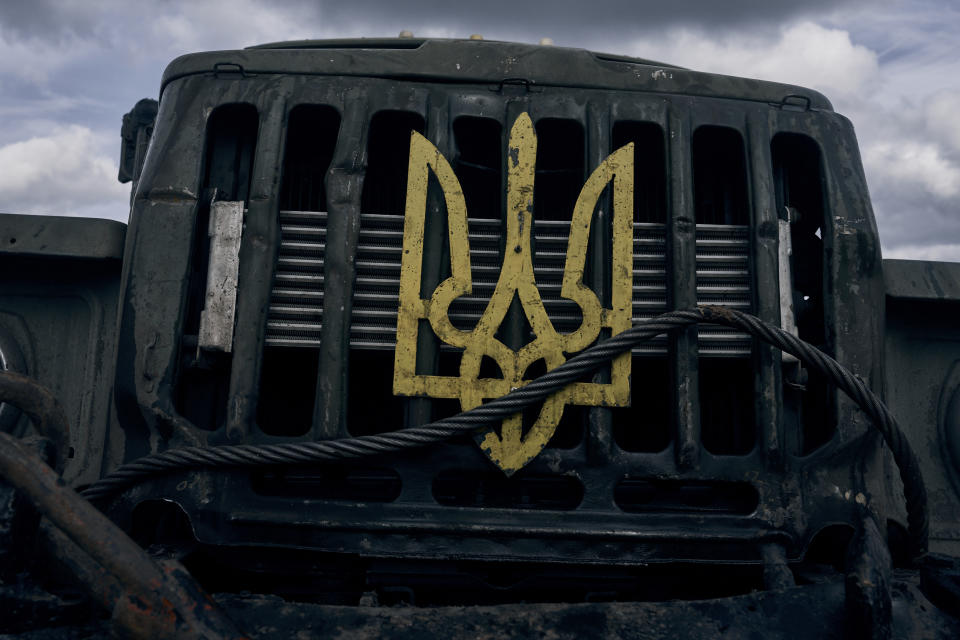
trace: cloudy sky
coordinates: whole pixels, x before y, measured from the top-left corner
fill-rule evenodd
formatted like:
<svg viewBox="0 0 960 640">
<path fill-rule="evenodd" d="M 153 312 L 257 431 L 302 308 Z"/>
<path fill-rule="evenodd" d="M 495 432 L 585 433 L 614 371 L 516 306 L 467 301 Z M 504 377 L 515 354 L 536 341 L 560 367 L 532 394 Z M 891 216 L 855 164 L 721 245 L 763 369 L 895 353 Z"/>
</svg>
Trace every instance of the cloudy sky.
<svg viewBox="0 0 960 640">
<path fill-rule="evenodd" d="M 662 60 L 694 69 L 795 83 L 823 91 L 856 126 L 886 257 L 960 261 L 960 4 L 955 0 L 597 0 L 492 0 L 461 2 L 454 0 L 293 0 L 266 2 L 251 0 L 0 0 L 0 211 L 105 217 L 126 220 L 128 187 L 116 182 L 121 117 L 141 97 L 156 97 L 163 67 L 177 55 L 198 50 L 232 48 L 285 39 L 395 35 L 406 28 L 419 36 L 465 37 L 478 32 L 487 38 L 535 43 L 548 36 L 557 44 Z"/>
</svg>

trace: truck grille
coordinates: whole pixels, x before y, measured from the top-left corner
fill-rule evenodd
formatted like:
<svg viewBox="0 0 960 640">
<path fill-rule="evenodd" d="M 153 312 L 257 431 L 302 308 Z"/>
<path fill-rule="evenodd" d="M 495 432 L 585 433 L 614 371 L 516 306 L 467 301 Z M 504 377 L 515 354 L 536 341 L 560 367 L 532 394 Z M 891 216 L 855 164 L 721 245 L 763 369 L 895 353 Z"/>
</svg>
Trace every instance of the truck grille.
<svg viewBox="0 0 960 640">
<path fill-rule="evenodd" d="M 202 307 L 204 280 L 191 281 L 188 308 L 168 306 L 169 327 L 184 326 L 175 402 L 177 411 L 210 435 L 209 442 L 302 443 L 386 433 L 431 422 L 462 410 L 459 399 L 395 396 L 393 376 L 409 144 L 415 130 L 436 146 L 457 176 L 467 206 L 473 291 L 448 309 L 454 325 L 468 331 L 484 311 L 499 277 L 504 248 L 509 126 L 525 108 L 536 128 L 538 142 L 532 248 L 536 281 L 547 313 L 558 332 L 572 332 L 582 320 L 578 305 L 559 298 L 573 207 L 590 172 L 612 151 L 634 142 L 634 175 L 632 316 L 635 322 L 696 303 L 727 305 L 776 322 L 780 312 L 777 241 L 764 230 L 777 227 L 777 212 L 790 205 L 803 213 L 793 237 L 794 287 L 800 337 L 819 345 L 842 337 L 822 324 L 827 275 L 820 237 L 831 238 L 826 190 L 810 181 L 827 174 L 815 139 L 797 138 L 814 116 L 759 104 L 722 101 L 701 104 L 679 97 L 549 87 L 496 89 L 378 78 L 320 76 L 296 81 L 287 102 L 263 91 L 256 108 L 234 108 L 253 94 L 224 90 L 229 101 L 211 116 L 204 187 L 236 201 L 250 193 L 233 356 L 197 359 L 193 307 Z M 213 473 L 221 500 L 205 500 L 207 489 L 177 493 L 200 541 L 238 548 L 286 547 L 372 558 L 637 565 L 660 561 L 750 563 L 760 559 L 758 545 L 784 542 L 791 560 L 801 558 L 812 533 L 829 524 L 858 522 L 856 511 L 806 509 L 805 468 L 825 458 L 799 458 L 834 438 L 831 398 L 784 387 L 779 354 L 729 330 L 705 325 L 640 345 L 631 361 L 630 406 L 586 407 L 569 403 L 543 453 L 507 480 L 471 438 L 326 466 Z M 434 181 L 427 189 L 424 290 L 445 277 L 442 199 Z M 585 283 L 598 289 L 610 282 L 609 217 L 598 213 L 591 224 Z M 458 353 L 434 340 L 418 340 L 417 368 L 444 377 L 457 376 Z M 201 205 L 194 226 L 193 269 L 203 274 L 206 222 Z M 525 340 L 522 314 L 513 309 L 499 334 L 514 348 Z M 123 321 L 133 328 L 158 326 L 135 296 L 142 312 Z M 613 204 L 610 190 L 597 199 L 602 213 Z M 782 116 L 792 137 L 775 141 Z M 537 418 L 537 406 L 524 412 L 524 427 Z M 538 360 L 529 367 L 531 378 L 547 366 Z"/>
</svg>

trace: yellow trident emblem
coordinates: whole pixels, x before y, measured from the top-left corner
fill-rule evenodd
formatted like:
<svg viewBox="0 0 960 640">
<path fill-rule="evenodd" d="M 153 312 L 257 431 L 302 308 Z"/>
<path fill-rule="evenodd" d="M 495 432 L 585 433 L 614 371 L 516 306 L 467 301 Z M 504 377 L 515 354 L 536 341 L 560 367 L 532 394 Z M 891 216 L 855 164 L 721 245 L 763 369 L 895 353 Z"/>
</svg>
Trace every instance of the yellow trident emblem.
<svg viewBox="0 0 960 640">
<path fill-rule="evenodd" d="M 506 242 L 502 267 L 493 295 L 475 328 L 467 332 L 453 326 L 447 312 L 455 298 L 472 293 L 472 286 L 466 205 L 461 186 L 449 164 L 437 148 L 416 131 L 411 133 L 393 387 L 395 395 L 459 399 L 464 411 L 525 384 L 524 375 L 530 365 L 543 359 L 549 371 L 566 361 L 565 355 L 579 352 L 594 342 L 605 327 L 614 335 L 631 327 L 632 277 L 633 142 L 612 153 L 593 171 L 580 192 L 572 215 L 561 292 L 563 298 L 574 301 L 581 309 L 583 321 L 577 330 L 565 335 L 555 330 L 544 307 L 535 281 L 531 243 L 537 138 L 528 113 L 519 115 L 511 130 L 509 143 Z M 589 406 L 629 406 L 630 353 L 625 353 L 612 362 L 610 383 L 575 382 L 547 398 L 536 421 L 526 434 L 522 434 L 522 415 L 516 414 L 502 423 L 499 435 L 493 428 L 476 437 L 484 453 L 508 475 L 522 468 L 544 448 L 557 428 L 566 404 Z M 451 276 L 440 283 L 427 300 L 420 295 L 428 178 L 432 170 L 444 194 L 447 209 Z M 601 193 L 612 182 L 612 246 L 613 250 L 611 308 L 603 308 L 596 294 L 582 282 L 592 218 Z M 416 352 L 421 320 L 427 320 L 437 337 L 445 343 L 463 350 L 458 376 L 416 375 Z M 495 337 L 514 297 L 518 298 L 536 338 L 515 352 Z M 482 357 L 490 356 L 499 366 L 504 378 L 479 378 Z"/>
</svg>

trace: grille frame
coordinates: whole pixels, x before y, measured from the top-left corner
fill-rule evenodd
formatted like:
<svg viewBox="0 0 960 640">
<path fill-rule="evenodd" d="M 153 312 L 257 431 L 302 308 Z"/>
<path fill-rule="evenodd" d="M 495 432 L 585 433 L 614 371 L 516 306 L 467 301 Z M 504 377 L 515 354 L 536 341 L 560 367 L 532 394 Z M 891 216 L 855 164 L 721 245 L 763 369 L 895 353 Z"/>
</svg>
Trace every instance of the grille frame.
<svg viewBox="0 0 960 640">
<path fill-rule="evenodd" d="M 595 557 L 597 514 L 603 512 L 617 524 L 606 534 L 619 545 L 638 536 L 660 542 L 687 537 L 679 532 L 697 515 L 689 512 L 677 514 L 624 513 L 614 504 L 613 487 L 642 468 L 644 477 L 675 478 L 702 488 L 718 482 L 721 488 L 742 479 L 743 468 L 765 469 L 769 467 L 759 445 L 737 456 L 710 454 L 696 441 L 697 450 L 692 459 L 683 441 L 684 433 L 696 430 L 675 414 L 674 433 L 666 447 L 659 452 L 626 451 L 611 443 L 603 452 L 596 449 L 602 431 L 611 432 L 614 417 L 608 408 L 591 408 L 579 412 L 583 435 L 574 446 L 549 447 L 521 473 L 536 475 L 573 474 L 585 488 L 583 499 L 563 517 L 579 524 L 551 529 L 546 520 L 534 537 L 569 536 L 578 540 L 573 557 L 583 562 Z M 681 304 L 689 295 L 705 303 L 734 301 L 738 308 L 751 310 L 756 300 L 752 225 L 680 225 L 675 215 L 663 223 L 634 222 L 634 319 L 649 317 Z M 355 526 L 393 532 L 407 531 L 412 513 L 427 514 L 436 525 L 423 524 L 416 535 L 448 535 L 457 530 L 475 558 L 487 557 L 485 539 L 492 535 L 515 536 L 518 523 L 531 524 L 511 508 L 475 509 L 436 504 L 428 489 L 435 474 L 454 469 L 487 469 L 490 465 L 469 439 L 381 462 L 401 476 L 403 489 L 395 502 L 378 505 L 378 517 L 364 525 L 350 523 L 360 516 L 348 504 L 324 502 L 324 529 L 348 531 Z M 391 367 L 397 297 L 404 216 L 354 210 L 350 268 L 354 284 L 349 293 L 350 329 L 340 334 L 345 357 L 356 348 L 384 353 L 384 367 Z M 719 328 L 693 328 L 692 340 L 680 336 L 662 337 L 637 349 L 636 357 L 666 358 L 672 362 L 672 376 L 696 374 L 696 357 L 756 358 L 751 339 Z M 758 508 L 750 513 L 720 514 L 714 540 L 724 539 L 731 543 L 728 560 L 754 558 L 758 539 L 777 540 L 797 555 L 798 540 L 770 525 L 762 505 L 783 502 L 782 485 L 779 481 L 756 483 Z M 475 309 L 481 310 L 498 277 L 503 223 L 499 220 L 469 218 Z M 538 284 L 548 311 L 563 304 L 558 295 L 570 222 L 533 221 L 537 247 L 550 249 L 547 259 L 534 263 Z M 404 399 L 405 409 L 374 431 L 350 431 L 356 417 L 342 413 L 337 428 L 314 429 L 308 438 L 345 436 L 384 431 L 428 421 L 437 414 L 430 406 L 440 401 Z M 536 121 L 538 115 L 580 119 L 588 133 L 588 154 L 599 162 L 609 151 L 611 126 L 600 136 L 591 122 L 598 114 L 562 99 L 548 113 L 531 101 L 523 105 Z M 456 157 L 448 127 L 469 101 L 445 94 L 446 108 L 427 112 L 427 136 L 451 159 Z M 696 559 L 702 539 L 683 551 L 671 544 L 660 553 L 644 547 L 645 558 Z M 667 137 L 671 110 L 662 108 L 641 116 L 658 122 Z M 377 553 L 390 555 L 395 534 L 371 537 Z M 268 526 L 264 519 L 247 509 L 233 517 L 251 527 Z M 505 121 L 520 107 L 503 99 L 495 100 Z M 687 274 L 668 267 L 671 262 L 680 265 L 679 252 L 695 266 Z M 617 563 L 637 563 L 640 556 L 621 547 Z M 233 491 L 247 493 L 247 484 L 242 476 L 226 481 Z M 716 296 L 730 280 L 737 286 L 725 300 Z M 443 208 L 428 200 L 428 215 L 442 215 Z M 333 214 L 302 212 L 297 215 L 333 220 Z M 309 347 L 323 348 L 322 324 L 313 333 L 322 336 Z M 529 550 L 530 558 L 550 559 L 552 554 Z M 680 179 L 671 178 L 667 191 L 676 194 Z M 309 519 L 298 521 L 304 533 L 314 528 Z M 683 350 L 695 358 L 691 366 L 678 356 Z M 696 379 L 685 387 L 688 394 L 697 395 Z M 667 208 L 692 206 L 672 199 Z M 683 403 L 682 394 L 673 394 L 671 404 Z M 449 352 L 447 347 L 434 345 L 434 353 Z M 461 317 L 453 322 L 464 328 L 470 325 Z M 372 390 L 375 397 L 392 389 Z M 313 314 L 331 308 L 327 302 Z M 279 212 L 281 222 L 291 212 Z M 273 495 L 275 507 L 284 501 Z M 333 267 L 344 274 L 342 263 Z M 280 257 L 287 248 L 282 240 Z M 451 317 L 459 310 L 452 304 Z M 570 533 L 579 526 L 581 534 Z"/>
</svg>

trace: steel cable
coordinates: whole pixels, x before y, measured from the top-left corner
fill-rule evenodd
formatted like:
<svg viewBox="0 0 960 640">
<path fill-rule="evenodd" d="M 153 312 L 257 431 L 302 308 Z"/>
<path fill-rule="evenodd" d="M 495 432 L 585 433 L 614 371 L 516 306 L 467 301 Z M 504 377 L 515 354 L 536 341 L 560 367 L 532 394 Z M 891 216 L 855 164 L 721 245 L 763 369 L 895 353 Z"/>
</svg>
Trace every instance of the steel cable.
<svg viewBox="0 0 960 640">
<path fill-rule="evenodd" d="M 228 445 L 213 447 L 184 447 L 153 454 L 123 465 L 81 492 L 90 501 L 107 498 L 148 477 L 166 472 L 195 468 L 238 467 L 295 464 L 359 458 L 433 444 L 476 431 L 545 399 L 552 393 L 592 372 L 640 343 L 667 332 L 700 323 L 720 324 L 739 329 L 796 357 L 811 369 L 818 372 L 849 396 L 871 419 L 891 451 L 902 480 L 908 517 L 908 529 L 916 556 L 926 551 L 928 536 L 927 496 L 918 461 L 892 414 L 862 380 L 823 352 L 793 335 L 754 316 L 723 307 L 701 306 L 692 309 L 669 312 L 636 324 L 632 328 L 594 345 L 526 385 L 468 411 L 421 426 L 373 435 L 333 440 L 262 445 Z"/>
</svg>

